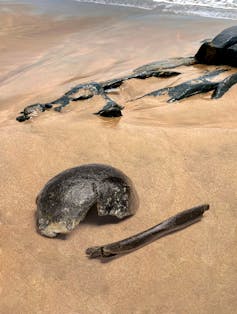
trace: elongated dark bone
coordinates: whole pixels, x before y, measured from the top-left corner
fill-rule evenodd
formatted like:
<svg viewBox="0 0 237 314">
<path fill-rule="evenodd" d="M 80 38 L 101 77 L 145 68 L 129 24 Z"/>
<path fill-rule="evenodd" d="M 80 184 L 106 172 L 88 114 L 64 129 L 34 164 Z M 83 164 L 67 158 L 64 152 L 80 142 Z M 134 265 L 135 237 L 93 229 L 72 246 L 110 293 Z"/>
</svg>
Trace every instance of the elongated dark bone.
<svg viewBox="0 0 237 314">
<path fill-rule="evenodd" d="M 204 212 L 208 210 L 210 205 L 205 204 L 181 212 L 176 215 L 171 217 L 155 226 L 138 234 L 132 236 L 123 240 L 109 244 L 101 246 L 90 247 L 86 250 L 86 254 L 91 258 L 106 258 L 122 254 L 128 253 L 141 247 L 155 240 L 173 232 L 180 230 L 196 222 L 201 219 Z"/>
</svg>

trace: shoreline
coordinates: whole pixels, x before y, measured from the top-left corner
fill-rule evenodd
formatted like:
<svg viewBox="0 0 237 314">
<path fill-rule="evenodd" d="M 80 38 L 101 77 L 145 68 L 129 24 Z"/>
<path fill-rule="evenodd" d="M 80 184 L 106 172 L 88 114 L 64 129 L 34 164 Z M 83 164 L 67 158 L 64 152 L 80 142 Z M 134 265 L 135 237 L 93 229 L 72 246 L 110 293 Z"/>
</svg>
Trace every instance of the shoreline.
<svg viewBox="0 0 237 314">
<path fill-rule="evenodd" d="M 60 19 L 45 14 L 23 13 L 27 15 L 18 14 L 19 9 L 13 14 L 2 13 L 2 45 L 0 67 L 0 111 L 5 110 L 15 103 L 12 91 L 17 95 L 16 113 L 28 104 L 36 102 L 43 102 L 47 99 L 54 98 L 62 94 L 75 85 L 89 81 L 104 80 L 127 74 L 133 69 L 147 63 L 172 57 L 193 55 L 199 46 L 201 40 L 207 36 L 211 37 L 226 27 L 233 25 L 233 21 L 218 21 L 218 28 L 215 21 L 201 18 L 191 17 L 157 15 L 151 12 L 141 13 L 132 9 L 128 12 L 121 8 L 119 15 L 115 8 L 104 9 L 92 10 L 93 5 L 85 5 L 77 4 L 79 17 L 70 18 L 60 15 Z M 120 46 L 121 40 L 123 44 L 123 50 Z M 46 81 L 44 73 L 48 73 Z"/>
</svg>

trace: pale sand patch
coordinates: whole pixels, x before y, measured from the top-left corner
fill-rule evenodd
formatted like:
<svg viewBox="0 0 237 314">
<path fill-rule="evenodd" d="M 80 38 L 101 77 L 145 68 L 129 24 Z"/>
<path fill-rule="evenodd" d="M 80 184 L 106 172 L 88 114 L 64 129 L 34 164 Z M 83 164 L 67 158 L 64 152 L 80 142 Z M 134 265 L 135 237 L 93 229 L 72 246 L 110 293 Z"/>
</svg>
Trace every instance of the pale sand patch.
<svg viewBox="0 0 237 314">
<path fill-rule="evenodd" d="M 144 81 L 133 80 L 123 85 L 120 94 L 110 95 L 125 106 L 123 117 L 110 120 L 91 115 L 103 106 L 103 100 L 98 96 L 92 99 L 68 106 L 61 114 L 49 111 L 25 123 L 17 123 L 15 119 L 16 113 L 29 103 L 56 99 L 75 83 L 119 75 L 143 63 L 151 61 L 142 54 L 140 63 L 131 59 L 128 64 L 116 65 L 115 58 L 105 59 L 106 54 L 99 44 L 90 46 L 88 41 L 83 48 L 86 53 L 81 55 L 88 78 L 80 78 L 65 84 L 66 80 L 76 78 L 76 63 L 69 64 L 74 50 L 76 59 L 80 60 L 72 43 L 67 55 L 66 50 L 52 56 L 47 47 L 50 58 L 44 65 L 39 64 L 0 86 L 2 105 L 0 113 L 1 124 L 0 177 L 0 245 L 1 249 L 0 292 L 0 312 L 7 314 L 17 313 L 55 313 L 59 314 L 98 313 L 198 313 L 236 313 L 237 256 L 236 252 L 237 238 L 236 220 L 237 194 L 237 142 L 236 85 L 221 100 L 210 100 L 210 94 L 199 95 L 173 104 L 166 103 L 167 96 L 156 98 L 149 97 L 133 102 L 127 102 L 134 97 L 169 84 L 174 84 L 200 75 L 206 67 L 179 68 L 183 73 L 181 78 L 159 79 L 154 78 Z M 133 180 L 140 198 L 140 206 L 136 216 L 116 224 L 98 225 L 83 223 L 65 240 L 43 238 L 35 232 L 35 198 L 39 191 L 50 178 L 65 169 L 78 165 L 96 162 L 105 163 L 119 168 Z M 184 209 L 202 203 L 209 203 L 211 207 L 201 222 L 179 232 L 159 240 L 133 253 L 108 263 L 87 259 L 84 252 L 87 247 L 118 240 L 143 230 Z M 91 65 L 87 53 L 97 47 L 98 59 Z M 82 69 L 81 76 L 86 75 Z"/>
</svg>

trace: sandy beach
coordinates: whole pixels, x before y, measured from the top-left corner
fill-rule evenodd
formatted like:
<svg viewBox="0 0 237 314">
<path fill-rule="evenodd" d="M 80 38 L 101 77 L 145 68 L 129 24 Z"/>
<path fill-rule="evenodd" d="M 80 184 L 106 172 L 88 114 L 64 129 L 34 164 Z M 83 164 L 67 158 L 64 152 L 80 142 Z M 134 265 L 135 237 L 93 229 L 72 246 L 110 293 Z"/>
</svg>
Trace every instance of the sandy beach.
<svg viewBox="0 0 237 314">
<path fill-rule="evenodd" d="M 183 74 L 177 77 L 127 81 L 118 91 L 110 93 L 110 97 L 125 107 L 121 118 L 108 119 L 92 115 L 104 105 L 100 96 L 67 106 L 62 112 L 48 111 L 23 123 L 16 122 L 15 118 L 26 105 L 54 100 L 79 83 L 104 80 L 130 73 L 137 67 L 150 62 L 167 58 L 194 55 L 203 39 L 213 37 L 225 28 L 237 24 L 232 20 L 219 20 L 197 17 L 166 15 L 134 8 L 121 8 L 68 2 L 67 6 L 61 1 L 57 1 L 57 7 L 46 5 L 44 1 L 37 6 L 35 1 L 0 1 L 0 125 L 1 139 L 0 162 L 0 312 L 6 314 L 54 314 L 109 313 L 215 314 L 235 314 L 237 305 L 236 293 L 237 285 L 237 230 L 236 225 L 237 209 L 237 85 L 233 86 L 221 99 L 211 101 L 209 93 L 194 96 L 175 103 L 167 103 L 167 96 L 144 98 L 136 101 L 132 100 L 153 90 L 195 78 L 217 67 L 196 65 L 176 68 Z M 39 191 L 50 178 L 68 168 L 89 163 L 104 163 L 119 168 L 131 178 L 139 195 L 140 205 L 136 215 L 118 223 L 103 224 L 101 220 L 87 219 L 64 240 L 46 238 L 39 235 L 35 227 L 35 200 Z M 137 251 L 106 263 L 88 259 L 85 254 L 85 248 L 119 240 L 150 227 L 182 210 L 203 203 L 210 203 L 210 208 L 202 221 L 184 230 L 163 238 Z M 232 68 L 223 77 L 235 72 Z"/>
</svg>

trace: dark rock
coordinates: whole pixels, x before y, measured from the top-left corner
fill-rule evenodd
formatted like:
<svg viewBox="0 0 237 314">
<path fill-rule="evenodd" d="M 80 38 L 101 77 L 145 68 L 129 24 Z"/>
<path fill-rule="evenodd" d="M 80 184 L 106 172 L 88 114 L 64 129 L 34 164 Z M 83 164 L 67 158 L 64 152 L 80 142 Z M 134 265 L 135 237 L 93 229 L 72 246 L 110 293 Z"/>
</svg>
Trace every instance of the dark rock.
<svg viewBox="0 0 237 314">
<path fill-rule="evenodd" d="M 235 67 L 237 67 L 237 44 L 235 44 L 233 45 L 228 48 L 227 49 L 225 53 L 225 56 L 228 61 L 228 63 Z"/>
<path fill-rule="evenodd" d="M 159 77 L 166 78 L 179 75 L 180 74 L 182 74 L 180 72 L 172 71 L 164 71 L 150 70 L 148 71 L 146 70 L 138 72 L 125 76 L 120 78 L 109 80 L 105 82 L 101 83 L 103 88 L 106 92 L 111 89 L 115 89 L 121 86 L 123 83 L 125 81 L 133 79 L 146 79 L 152 77 Z"/>
<path fill-rule="evenodd" d="M 234 75 L 229 76 L 219 83 L 218 84 L 212 96 L 212 98 L 216 99 L 222 97 L 233 85 L 237 83 L 237 73 L 233 74 Z"/>
<path fill-rule="evenodd" d="M 26 117 L 27 115 L 38 114 L 36 113 L 41 112 L 45 111 L 45 106 L 43 104 L 37 103 L 36 104 L 30 105 L 25 108 L 24 108 L 23 112 L 20 113 L 23 113 Z"/>
<path fill-rule="evenodd" d="M 214 82 L 209 80 L 212 78 L 218 75 L 224 71 L 226 71 L 223 69 L 219 69 L 221 70 L 216 70 L 209 73 L 196 79 L 188 81 L 168 89 L 168 94 L 171 98 L 167 102 L 172 102 L 186 98 L 196 94 L 209 92 L 210 91 L 216 88 L 219 82 Z"/>
<path fill-rule="evenodd" d="M 135 69 L 133 72 L 137 73 L 147 71 L 159 71 L 161 70 L 175 68 L 181 66 L 188 66 L 197 63 L 196 59 L 193 57 L 178 57 L 176 58 L 172 58 L 165 60 L 153 62 L 142 66 Z"/>
<path fill-rule="evenodd" d="M 197 78 L 196 82 L 192 81 L 193 82 L 186 82 L 172 88 L 168 91 L 169 96 L 171 97 L 168 101 L 168 102 L 172 102 L 176 101 L 201 93 L 205 93 L 215 89 L 218 83 L 217 82 L 213 82 L 206 80 L 198 80 Z"/>
<path fill-rule="evenodd" d="M 104 92 L 102 86 L 98 83 L 94 83 L 96 82 L 88 84 L 83 84 L 78 87 L 79 88 L 74 88 L 65 95 L 69 96 L 69 99 L 73 101 L 85 100 L 90 98 L 96 95 L 100 94 Z"/>
<path fill-rule="evenodd" d="M 142 98 L 146 96 L 157 96 L 164 95 L 166 92 L 171 97 L 168 101 L 168 102 L 172 102 L 183 99 L 184 98 L 189 97 L 195 94 L 204 93 L 213 90 L 217 87 L 218 83 L 219 82 L 213 82 L 209 79 L 211 79 L 216 76 L 225 71 L 227 70 L 225 69 L 218 69 L 213 71 L 212 71 L 196 79 L 190 80 L 180 84 L 173 87 L 169 87 L 160 89 L 149 93 L 141 97 L 137 98 L 138 99 Z"/>
<path fill-rule="evenodd" d="M 63 106 L 57 106 L 59 107 L 54 107 L 54 111 L 59 112 L 61 112 L 63 108 Z"/>
<path fill-rule="evenodd" d="M 122 116 L 122 112 L 120 111 L 124 108 L 123 107 L 117 104 L 117 103 L 110 99 L 108 99 L 106 105 L 98 112 L 94 114 L 99 115 L 105 117 L 118 117 Z"/>
<path fill-rule="evenodd" d="M 220 64 L 221 62 L 221 58 L 220 49 L 215 48 L 212 44 L 211 42 L 206 42 L 202 44 L 202 45 L 195 56 L 196 60 L 200 63 L 209 64 Z"/>
<path fill-rule="evenodd" d="M 16 120 L 19 122 L 23 122 L 30 119 L 30 117 L 29 116 L 21 115 L 17 117 L 16 116 Z"/>
<path fill-rule="evenodd" d="M 223 31 L 219 34 L 211 41 L 207 41 L 202 44 L 195 56 L 198 63 L 219 65 L 222 64 L 234 66 L 237 66 L 237 49 L 234 44 L 237 44 L 237 25 L 232 27 L 228 28 Z M 231 49 L 232 45 L 234 47 Z"/>
<path fill-rule="evenodd" d="M 65 95 L 63 95 L 63 96 L 56 100 L 51 103 L 52 105 L 56 105 L 60 104 L 59 105 L 58 107 L 54 107 L 54 110 L 59 112 L 63 109 L 62 108 L 68 105 L 70 101 L 69 97 Z"/>
<path fill-rule="evenodd" d="M 219 34 L 212 40 L 212 44 L 217 48 L 221 48 L 221 49 L 230 47 L 231 46 L 236 43 L 237 43 L 237 26 L 233 26 L 226 29 Z"/>
<path fill-rule="evenodd" d="M 207 40 L 202 44 L 195 57 L 173 58 L 161 61 L 150 63 L 136 69 L 130 74 L 122 77 L 109 80 L 102 82 L 93 82 L 84 84 L 80 84 L 74 87 L 56 100 L 46 104 L 36 104 L 26 107 L 22 113 L 22 116 L 15 118 L 21 122 L 26 120 L 39 112 L 42 112 L 53 107 L 55 111 L 59 112 L 72 101 L 79 101 L 91 98 L 95 95 L 99 95 L 105 99 L 106 104 L 97 114 L 106 117 L 117 117 L 122 116 L 121 111 L 123 108 L 110 99 L 107 94 L 112 90 L 120 87 L 126 81 L 132 79 L 144 79 L 152 77 L 172 77 L 180 74 L 180 72 L 165 70 L 168 69 L 178 67 L 183 65 L 188 66 L 198 63 L 211 64 L 224 64 L 237 67 L 237 25 L 224 30 L 212 40 Z M 176 86 L 163 88 L 149 93 L 136 99 L 142 98 L 146 96 L 159 96 L 168 93 L 170 97 L 169 102 L 179 100 L 191 96 L 195 94 L 207 92 L 211 90 L 215 90 L 212 97 L 215 98 L 221 97 L 230 87 L 236 83 L 236 75 L 232 76 L 223 81 L 215 82 L 209 79 L 225 70 L 218 70 L 209 73 L 196 79 L 185 82 Z"/>
<path fill-rule="evenodd" d="M 102 83 L 102 86 L 105 91 L 107 91 L 107 90 L 116 88 L 120 87 L 123 83 L 124 81 L 128 79 L 127 75 L 126 77 L 119 78 L 110 80 L 107 81 Z"/>
<path fill-rule="evenodd" d="M 131 75 L 131 78 L 142 79 L 146 79 L 151 77 L 155 77 L 168 78 L 174 76 L 180 75 L 181 74 L 180 72 L 172 71 L 144 71 L 144 72 L 133 74 L 135 75 Z"/>
<path fill-rule="evenodd" d="M 82 91 L 82 93 L 88 94 L 89 92 L 94 95 L 99 95 L 103 93 L 105 93 L 104 92 L 103 88 L 101 84 L 96 82 L 90 82 L 92 83 L 84 84 L 80 84 L 77 89 L 77 86 L 75 89 L 75 86 L 72 90 L 65 94 L 66 95 L 70 96 L 70 98 L 73 98 L 73 94 L 78 93 L 76 92 Z"/>
<path fill-rule="evenodd" d="M 69 92 L 65 93 L 65 97 L 66 96 L 73 100 L 87 99 L 97 94 L 99 94 L 103 93 L 103 90 L 102 85 L 96 82 L 91 82 L 93 83 L 84 84 L 80 84 L 77 86 L 71 89 Z"/>
<path fill-rule="evenodd" d="M 44 104 L 44 108 L 47 109 L 51 109 L 53 107 L 52 104 L 48 103 L 49 104 Z"/>
<path fill-rule="evenodd" d="M 70 101 L 76 101 L 88 99 L 98 94 L 104 94 L 104 91 L 101 85 L 101 84 L 94 82 L 86 84 L 80 84 L 77 86 L 73 88 L 58 99 L 52 102 L 51 104 L 59 104 L 59 106 L 55 107 L 54 110 L 60 113 L 62 109 L 70 103 Z"/>
<path fill-rule="evenodd" d="M 25 108 L 24 109 L 21 113 L 22 115 L 17 117 L 16 120 L 20 122 L 23 122 L 30 119 L 32 117 L 38 115 L 38 113 L 43 112 L 46 110 L 51 109 L 52 107 L 52 105 L 48 103 L 49 104 L 45 104 L 35 103 L 37 104 L 30 105 Z"/>
<path fill-rule="evenodd" d="M 82 95 L 70 98 L 73 102 L 74 101 L 86 100 L 93 97 L 94 96 L 93 92 L 89 91 L 86 93 L 82 94 Z"/>
<path fill-rule="evenodd" d="M 17 117 L 16 120 L 20 122 L 23 122 L 30 119 L 32 116 L 36 116 L 39 112 L 42 112 L 46 110 L 47 109 L 46 105 L 41 104 L 39 103 L 35 103 L 37 104 L 30 105 L 25 108 L 24 109 L 21 113 L 22 115 Z"/>
</svg>

